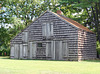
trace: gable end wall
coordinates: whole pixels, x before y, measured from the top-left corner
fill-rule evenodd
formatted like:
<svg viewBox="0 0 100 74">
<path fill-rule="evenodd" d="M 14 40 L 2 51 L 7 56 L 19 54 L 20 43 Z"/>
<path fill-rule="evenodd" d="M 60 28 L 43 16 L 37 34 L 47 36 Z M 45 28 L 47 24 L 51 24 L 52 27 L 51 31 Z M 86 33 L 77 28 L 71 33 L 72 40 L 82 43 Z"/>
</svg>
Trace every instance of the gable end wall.
<svg viewBox="0 0 100 74">
<path fill-rule="evenodd" d="M 54 14 L 50 12 L 47 12 L 39 18 L 38 17 L 38 21 L 37 19 L 34 23 L 31 24 L 33 25 L 30 25 L 29 30 L 29 41 L 45 41 L 47 40 L 43 40 L 42 31 L 42 23 L 47 22 L 53 22 L 54 31 L 53 29 L 54 33 L 54 37 L 53 35 L 52 40 L 59 39 L 63 40 L 67 40 L 68 44 L 69 53 L 69 57 L 65 58 L 65 59 L 69 58 L 69 60 L 77 60 L 78 56 L 77 57 L 78 53 L 78 50 L 77 52 L 78 46 L 78 29 L 74 26 L 71 24 L 60 18 Z"/>
</svg>

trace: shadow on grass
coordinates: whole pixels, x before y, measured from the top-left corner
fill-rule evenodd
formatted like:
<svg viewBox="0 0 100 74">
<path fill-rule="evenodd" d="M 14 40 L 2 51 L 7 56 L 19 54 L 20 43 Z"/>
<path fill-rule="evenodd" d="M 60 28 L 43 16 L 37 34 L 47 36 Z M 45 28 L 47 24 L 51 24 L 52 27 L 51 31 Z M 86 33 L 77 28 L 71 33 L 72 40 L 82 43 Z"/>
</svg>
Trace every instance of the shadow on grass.
<svg viewBox="0 0 100 74">
<path fill-rule="evenodd" d="M 95 59 L 97 60 L 83 60 L 86 62 L 100 62 L 100 59 Z"/>
<path fill-rule="evenodd" d="M 10 59 L 10 57 L 8 56 L 0 56 L 0 59 Z"/>
<path fill-rule="evenodd" d="M 59 61 L 65 62 L 69 62 L 69 61 L 59 60 L 48 60 L 42 59 L 44 60 L 40 59 L 10 59 L 10 56 L 0 56 L 0 59 L 4 59 L 11 60 L 17 60 L 22 61 L 20 60 L 29 61 L 52 61 L 61 62 Z M 70 61 L 71 62 L 76 62 L 74 61 Z"/>
<path fill-rule="evenodd" d="M 32 61 L 52 61 L 61 62 L 59 61 L 66 62 L 79 62 L 77 61 L 71 61 L 59 60 L 46 60 L 34 59 L 10 59 L 10 56 L 0 56 L 0 59 L 4 59 L 13 60 L 19 60 Z M 84 60 L 84 62 L 96 62 L 100 63 L 100 59 L 95 59 L 97 60 Z M 81 60 L 80 62 L 82 62 Z"/>
</svg>

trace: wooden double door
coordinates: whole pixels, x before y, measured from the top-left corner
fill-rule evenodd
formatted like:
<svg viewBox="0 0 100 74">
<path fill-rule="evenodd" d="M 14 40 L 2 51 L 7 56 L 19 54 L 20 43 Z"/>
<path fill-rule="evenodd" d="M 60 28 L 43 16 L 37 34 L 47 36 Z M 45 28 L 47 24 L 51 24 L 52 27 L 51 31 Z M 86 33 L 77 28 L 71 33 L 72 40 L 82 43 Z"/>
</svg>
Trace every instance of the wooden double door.
<svg viewBox="0 0 100 74">
<path fill-rule="evenodd" d="M 52 60 L 63 60 L 65 59 L 63 58 L 68 56 L 68 46 L 67 41 L 57 40 L 53 41 L 48 41 L 46 44 L 46 57 L 51 57 Z"/>
<path fill-rule="evenodd" d="M 36 42 L 32 43 L 31 41 L 30 46 L 30 52 L 29 53 L 30 59 L 33 58 L 42 57 L 40 58 L 45 57 L 48 59 L 55 60 L 63 60 L 65 59 L 63 58 L 68 56 L 68 46 L 67 41 L 61 40 L 53 40 L 51 41 L 40 42 Z M 40 46 L 42 47 L 38 47 L 38 45 L 36 44 L 41 43 Z M 42 45 L 41 46 L 41 44 L 42 44 Z"/>
</svg>

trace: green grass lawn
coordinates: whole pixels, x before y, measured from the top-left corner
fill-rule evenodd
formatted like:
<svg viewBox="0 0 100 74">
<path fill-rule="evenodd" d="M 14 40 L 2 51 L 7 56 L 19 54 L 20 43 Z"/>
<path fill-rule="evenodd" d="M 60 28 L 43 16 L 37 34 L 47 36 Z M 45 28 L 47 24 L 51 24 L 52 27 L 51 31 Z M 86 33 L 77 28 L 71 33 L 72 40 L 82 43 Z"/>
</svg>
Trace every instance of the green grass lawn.
<svg viewBox="0 0 100 74">
<path fill-rule="evenodd" d="M 83 61 L 79 62 L 71 61 L 54 61 L 38 60 L 19 60 L 9 59 L 6 57 L 0 57 L 0 74 L 100 74 L 100 61 Z"/>
</svg>

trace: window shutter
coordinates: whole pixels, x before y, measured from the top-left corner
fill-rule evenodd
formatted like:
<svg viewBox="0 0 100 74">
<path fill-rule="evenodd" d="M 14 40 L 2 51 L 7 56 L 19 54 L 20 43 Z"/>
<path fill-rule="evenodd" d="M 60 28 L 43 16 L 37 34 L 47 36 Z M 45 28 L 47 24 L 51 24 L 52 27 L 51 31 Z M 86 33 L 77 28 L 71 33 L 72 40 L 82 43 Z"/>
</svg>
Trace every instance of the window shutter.
<svg viewBox="0 0 100 74">
<path fill-rule="evenodd" d="M 45 36 L 46 36 L 46 23 L 43 23 L 42 26 L 42 35 Z"/>
<path fill-rule="evenodd" d="M 22 38 L 23 42 L 28 42 L 28 32 L 23 32 L 22 34 Z"/>
<path fill-rule="evenodd" d="M 46 35 L 47 37 L 50 36 L 50 25 L 51 24 L 47 23 L 46 28 Z"/>
<path fill-rule="evenodd" d="M 10 56 L 13 57 L 14 57 L 14 45 L 11 46 L 11 51 Z"/>
<path fill-rule="evenodd" d="M 33 53 L 32 51 L 33 55 L 31 56 L 36 57 L 36 50 L 37 52 L 36 48 L 37 50 L 36 43 L 33 43 L 32 48 L 33 46 Z"/>
<path fill-rule="evenodd" d="M 25 39 L 24 41 L 25 37 L 24 39 L 25 35 L 24 37 L 24 32 L 22 32 L 22 40 L 24 43 Z"/>
<path fill-rule="evenodd" d="M 63 52 L 63 56 L 66 57 L 68 56 L 68 46 L 67 42 L 63 42 L 63 47 L 62 45 Z"/>
<path fill-rule="evenodd" d="M 23 44 L 23 56 L 26 58 L 28 55 L 28 49 L 26 48 L 28 48 L 27 44 Z"/>
<path fill-rule="evenodd" d="M 23 55 L 25 58 L 26 54 L 26 50 L 24 45 L 23 47 Z"/>
<path fill-rule="evenodd" d="M 20 59 L 23 58 L 22 51 L 23 53 L 23 46 L 24 45 L 20 44 Z"/>
<path fill-rule="evenodd" d="M 25 42 L 28 42 L 28 32 L 25 32 Z"/>
<path fill-rule="evenodd" d="M 51 36 L 53 36 L 53 23 L 51 23 L 50 27 L 51 25 Z"/>
<path fill-rule="evenodd" d="M 32 53 L 33 46 L 32 48 L 32 42 L 30 42 L 30 49 L 29 53 L 30 59 L 32 59 L 32 55 L 33 51 Z"/>
<path fill-rule="evenodd" d="M 51 57 L 51 42 L 47 42 L 46 45 L 46 57 Z"/>
<path fill-rule="evenodd" d="M 42 25 L 42 35 L 45 36 L 44 29 L 44 25 Z"/>
<path fill-rule="evenodd" d="M 15 51 L 14 56 L 16 58 L 18 58 L 19 54 L 19 44 L 15 44 L 15 46 L 14 53 Z"/>
</svg>

